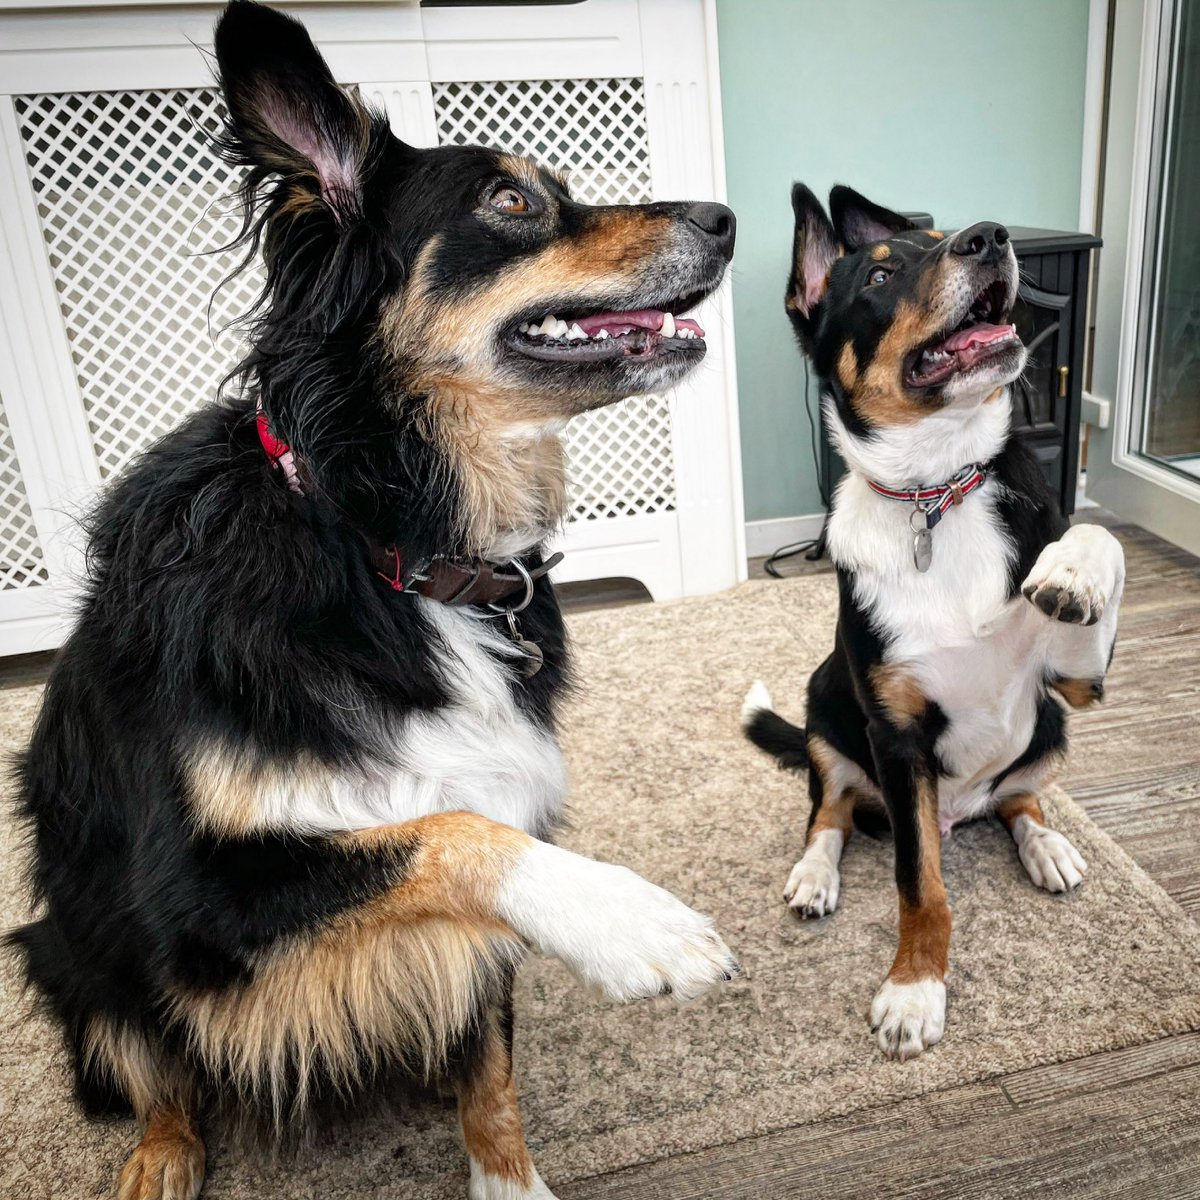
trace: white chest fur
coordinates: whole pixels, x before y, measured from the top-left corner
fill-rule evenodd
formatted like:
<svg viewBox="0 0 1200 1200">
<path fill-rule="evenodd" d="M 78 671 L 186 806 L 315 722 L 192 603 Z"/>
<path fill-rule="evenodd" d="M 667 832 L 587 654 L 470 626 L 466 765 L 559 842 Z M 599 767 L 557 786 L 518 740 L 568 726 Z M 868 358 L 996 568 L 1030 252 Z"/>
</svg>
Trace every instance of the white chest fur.
<svg viewBox="0 0 1200 1200">
<path fill-rule="evenodd" d="M 927 573 L 914 566 L 908 505 L 875 495 L 857 473 L 842 480 L 830 528 L 830 549 L 836 563 L 854 573 L 856 600 L 886 644 L 885 661 L 897 664 L 914 677 L 924 694 L 941 707 L 949 723 L 936 748 L 949 775 L 939 786 L 939 804 L 944 823 L 973 816 L 989 801 L 988 782 L 1027 748 L 1055 637 L 1055 624 L 1022 598 L 1008 599 L 1009 569 L 1015 550 L 995 515 L 996 483 L 991 479 L 946 515 L 933 532 L 933 558 Z"/>
<path fill-rule="evenodd" d="M 435 711 L 413 713 L 394 727 L 383 727 L 372 739 L 379 747 L 377 755 L 363 765 L 336 770 L 308 765 L 279 773 L 263 783 L 255 800 L 255 823 L 268 828 L 315 832 L 340 832 L 406 821 L 440 811 L 469 810 L 527 831 L 537 831 L 560 814 L 568 790 L 565 766 L 556 739 L 533 723 L 514 702 L 508 681 L 510 668 L 499 662 L 489 650 L 513 657 L 513 646 L 494 629 L 494 623 L 458 609 L 417 597 L 438 638 L 433 649 L 450 701 Z"/>
</svg>

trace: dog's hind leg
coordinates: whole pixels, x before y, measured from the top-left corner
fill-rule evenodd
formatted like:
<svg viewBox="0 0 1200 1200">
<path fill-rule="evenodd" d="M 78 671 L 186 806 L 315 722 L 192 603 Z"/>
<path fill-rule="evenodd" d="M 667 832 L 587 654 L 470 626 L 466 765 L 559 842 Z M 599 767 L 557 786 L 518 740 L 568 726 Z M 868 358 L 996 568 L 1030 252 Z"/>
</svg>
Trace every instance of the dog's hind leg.
<svg viewBox="0 0 1200 1200">
<path fill-rule="evenodd" d="M 1008 796 L 997 803 L 996 812 L 1009 830 L 1017 846 L 1019 858 L 1034 884 L 1051 892 L 1066 892 L 1078 887 L 1087 871 L 1087 863 L 1066 837 L 1046 824 L 1041 805 L 1036 795 L 1029 791 Z"/>
<path fill-rule="evenodd" d="M 502 1002 L 489 1009 L 458 1087 L 459 1117 L 470 1166 L 469 1200 L 556 1200 L 535 1169 L 524 1139 L 512 1066 L 512 1004 L 510 991 Z"/>
<path fill-rule="evenodd" d="M 205 1151 L 199 1128 L 197 1092 L 192 1078 L 143 1032 L 99 1017 L 90 1020 L 84 1038 L 90 1071 L 109 1076 L 114 1087 L 129 1099 L 143 1130 L 141 1140 L 124 1165 L 117 1179 L 116 1200 L 196 1200 L 204 1179 Z"/>
<path fill-rule="evenodd" d="M 790 907 L 804 917 L 820 917 L 836 910 L 840 892 L 840 858 L 852 831 L 854 805 L 859 791 L 851 784 L 864 775 L 862 771 L 837 751 L 821 736 L 813 734 L 808 737 L 810 813 L 804 853 L 793 867 L 784 889 L 784 897 Z"/>
</svg>

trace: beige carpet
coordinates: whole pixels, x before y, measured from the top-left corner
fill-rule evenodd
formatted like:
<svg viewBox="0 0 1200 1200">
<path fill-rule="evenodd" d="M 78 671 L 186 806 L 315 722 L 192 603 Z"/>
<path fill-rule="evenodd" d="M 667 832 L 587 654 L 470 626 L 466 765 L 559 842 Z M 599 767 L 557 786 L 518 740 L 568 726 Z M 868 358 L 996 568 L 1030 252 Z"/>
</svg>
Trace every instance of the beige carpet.
<svg viewBox="0 0 1200 1200">
<path fill-rule="evenodd" d="M 955 918 L 946 1038 L 932 1053 L 905 1065 L 882 1061 L 865 1022 L 871 995 L 891 962 L 896 923 L 890 847 L 857 837 L 846 852 L 841 907 L 833 917 L 803 925 L 788 915 L 779 894 L 801 843 L 806 811 L 805 789 L 742 741 L 736 723 L 741 696 L 756 675 L 769 680 L 782 712 L 801 716 L 805 678 L 832 642 L 835 594 L 831 578 L 749 584 L 721 597 L 583 615 L 572 620 L 584 688 L 569 712 L 565 739 L 573 776 L 575 830 L 566 840 L 576 849 L 631 865 L 712 915 L 746 968 L 738 981 L 686 1010 L 664 1001 L 621 1008 L 584 994 L 557 964 L 532 959 L 519 978 L 517 1055 L 527 1132 L 544 1177 L 553 1186 L 598 1173 L 1026 1067 L 1146 1041 L 1200 1026 L 1197 930 L 1174 903 L 1061 792 L 1049 798 L 1046 810 L 1092 865 L 1085 886 L 1072 897 L 1050 897 L 1029 884 L 1005 831 L 991 823 L 956 831 L 943 856 Z M 417 1112 L 325 1132 L 313 1148 L 282 1164 L 251 1163 L 212 1144 L 206 1197 L 432 1200 L 465 1196 L 465 1175 L 450 1106 L 430 1105 Z M 130 1122 L 87 1123 L 70 1109 L 55 1039 L 39 1022 L 22 1022 L 7 969 L 0 1018 L 0 1195 L 60 1199 L 102 1196 L 135 1135 Z M 27 729 L 37 692 L 0 692 L 0 740 L 12 746 Z M 5 834 L 2 925 L 18 919 L 11 832 Z"/>
</svg>

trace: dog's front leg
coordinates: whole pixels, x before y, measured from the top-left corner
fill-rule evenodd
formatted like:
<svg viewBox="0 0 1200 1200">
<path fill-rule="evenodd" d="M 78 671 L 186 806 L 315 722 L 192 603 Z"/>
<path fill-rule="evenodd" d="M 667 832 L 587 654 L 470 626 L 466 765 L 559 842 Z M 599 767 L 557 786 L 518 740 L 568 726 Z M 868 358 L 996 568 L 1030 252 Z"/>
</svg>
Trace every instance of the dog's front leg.
<svg viewBox="0 0 1200 1200">
<path fill-rule="evenodd" d="M 512 1065 L 512 992 L 508 989 L 503 1001 L 492 1007 L 484 1018 L 457 1089 L 461 1129 L 470 1164 L 469 1200 L 556 1200 L 534 1166 L 523 1135 Z"/>
<path fill-rule="evenodd" d="M 473 919 L 505 926 L 550 956 L 559 958 L 580 980 L 621 1001 L 669 993 L 681 1002 L 698 996 L 736 973 L 738 964 L 708 919 L 627 868 L 598 862 L 534 838 L 518 830 L 469 812 L 430 815 L 408 824 L 365 831 L 348 840 L 357 849 L 404 847 L 411 857 L 410 880 L 392 890 L 388 901 L 398 916 L 445 917 L 460 912 Z"/>
<path fill-rule="evenodd" d="M 923 754 L 897 735 L 890 726 L 871 726 L 870 735 L 883 795 L 891 818 L 895 847 L 895 869 L 899 898 L 899 944 L 891 970 L 876 995 L 871 1009 L 871 1025 L 886 1056 L 906 1061 L 941 1040 L 944 1028 L 951 914 L 941 874 L 936 779 Z"/>
<path fill-rule="evenodd" d="M 1056 623 L 1049 631 L 1048 662 L 1051 683 L 1073 707 L 1085 707 L 1103 696 L 1103 681 L 1112 656 L 1125 577 L 1124 552 L 1118 540 L 1102 526 L 1082 524 L 1071 527 L 1062 538 L 1045 546 L 1022 585 L 1022 593 L 1039 611 Z"/>
</svg>

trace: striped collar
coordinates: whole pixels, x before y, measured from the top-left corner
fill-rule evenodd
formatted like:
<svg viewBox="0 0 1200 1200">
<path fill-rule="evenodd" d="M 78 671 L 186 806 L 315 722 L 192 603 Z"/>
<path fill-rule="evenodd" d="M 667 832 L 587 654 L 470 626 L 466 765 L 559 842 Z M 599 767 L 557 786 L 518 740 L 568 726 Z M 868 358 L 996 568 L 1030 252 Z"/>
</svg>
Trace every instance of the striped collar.
<svg viewBox="0 0 1200 1200">
<path fill-rule="evenodd" d="M 886 498 L 908 503 L 925 513 L 927 520 L 926 528 L 932 529 L 950 507 L 962 503 L 963 498 L 982 485 L 988 474 L 988 464 L 973 463 L 963 468 L 949 480 L 941 484 L 902 490 L 889 488 L 869 479 L 865 480 L 869 487 L 876 493 Z"/>
</svg>

